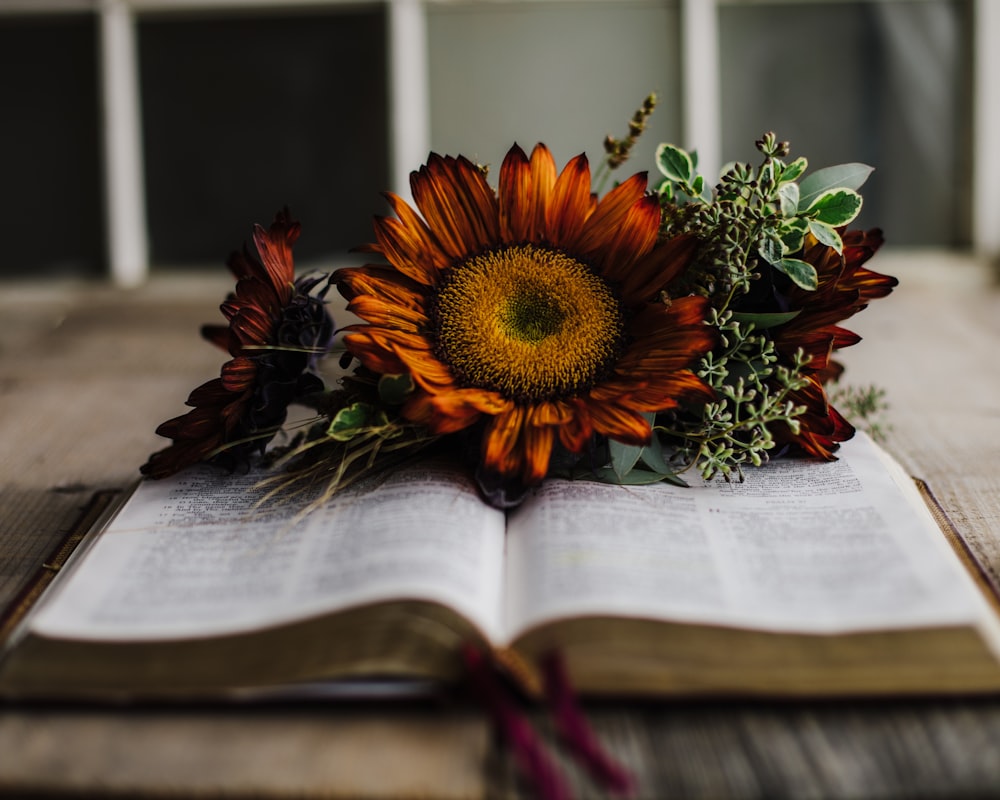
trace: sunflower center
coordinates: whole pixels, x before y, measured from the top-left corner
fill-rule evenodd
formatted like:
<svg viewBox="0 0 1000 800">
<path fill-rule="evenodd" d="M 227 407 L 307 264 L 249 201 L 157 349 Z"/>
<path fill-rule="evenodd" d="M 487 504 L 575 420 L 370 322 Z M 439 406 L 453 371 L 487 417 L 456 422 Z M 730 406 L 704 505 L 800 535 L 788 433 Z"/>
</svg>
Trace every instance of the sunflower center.
<svg viewBox="0 0 1000 800">
<path fill-rule="evenodd" d="M 507 299 L 499 312 L 498 318 L 503 329 L 512 338 L 537 343 L 560 332 L 566 317 L 556 298 L 546 294 L 547 286 L 521 286 L 517 294 Z"/>
<path fill-rule="evenodd" d="M 609 370 L 620 352 L 624 327 L 621 306 L 607 283 L 584 264 L 562 252 L 533 245 L 516 245 L 488 251 L 451 268 L 439 287 L 435 305 L 436 342 L 438 354 L 464 385 L 495 390 L 510 398 L 525 401 L 571 396 L 589 387 Z"/>
</svg>

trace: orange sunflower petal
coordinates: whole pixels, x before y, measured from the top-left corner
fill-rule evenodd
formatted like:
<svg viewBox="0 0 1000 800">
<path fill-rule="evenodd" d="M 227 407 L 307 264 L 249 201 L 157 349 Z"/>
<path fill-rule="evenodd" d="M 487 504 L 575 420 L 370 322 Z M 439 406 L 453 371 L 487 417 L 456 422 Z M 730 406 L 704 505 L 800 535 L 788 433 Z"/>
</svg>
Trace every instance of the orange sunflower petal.
<svg viewBox="0 0 1000 800">
<path fill-rule="evenodd" d="M 412 420 L 425 425 L 438 434 L 452 433 L 467 428 L 485 414 L 493 416 L 503 413 L 511 408 L 513 404 L 493 392 L 476 389 L 452 389 L 432 394 L 420 391 L 408 400 L 403 409 L 405 415 Z"/>
<path fill-rule="evenodd" d="M 530 410 L 519 406 L 514 406 L 507 412 L 493 417 L 487 425 L 483 440 L 483 461 L 486 468 L 502 475 L 518 475 L 528 484 L 537 483 L 546 476 L 555 436 L 553 429 L 547 426 L 534 426 L 529 423 Z"/>
<path fill-rule="evenodd" d="M 597 205 L 593 213 L 586 221 L 579 238 L 574 244 L 577 252 L 584 253 L 593 252 L 615 240 L 619 228 L 629 216 L 633 207 L 645 195 L 646 181 L 646 173 L 638 173 L 612 189 Z"/>
<path fill-rule="evenodd" d="M 400 347 L 395 347 L 394 351 L 401 362 L 417 383 L 427 391 L 434 392 L 453 387 L 455 383 L 454 375 L 448 367 L 427 351 L 421 351 Z"/>
<path fill-rule="evenodd" d="M 230 392 L 241 392 L 251 388 L 258 371 L 255 362 L 251 359 L 243 357 L 237 357 L 226 363 L 221 370 L 221 378 L 223 387 Z"/>
<path fill-rule="evenodd" d="M 574 408 L 569 404 L 563 401 L 541 401 L 536 404 L 530 423 L 534 425 L 547 425 L 556 426 L 569 423 L 574 415 Z"/>
<path fill-rule="evenodd" d="M 585 156 L 581 155 L 571 160 L 563 169 L 556 180 L 549 195 L 545 210 L 545 227 L 548 243 L 572 252 L 576 249 L 575 245 L 587 219 L 593 212 L 596 202 L 591 192 L 591 182 L 589 165 Z"/>
<path fill-rule="evenodd" d="M 516 243 L 533 240 L 536 235 L 535 223 L 537 218 L 534 204 L 536 197 L 532 191 L 532 170 L 527 156 L 519 146 L 515 145 L 505 157 L 500 170 L 498 186 L 498 197 L 500 237 L 505 243 Z"/>
<path fill-rule="evenodd" d="M 620 279 L 619 289 L 624 303 L 629 305 L 652 300 L 658 292 L 668 286 L 685 271 L 694 257 L 698 247 L 698 239 L 691 235 L 679 235 L 671 238 L 664 243 L 654 247 L 633 265 Z"/>
<path fill-rule="evenodd" d="M 409 398 L 402 408 L 403 415 L 408 419 L 418 424 L 423 425 L 436 434 L 443 435 L 464 430 L 476 422 L 483 415 L 478 410 L 471 406 L 458 404 L 453 407 L 446 406 L 442 408 L 436 401 L 436 396 L 424 393 L 419 393 Z"/>
<path fill-rule="evenodd" d="M 531 179 L 529 205 L 533 212 L 533 220 L 531 226 L 531 241 L 539 241 L 545 238 L 546 232 L 546 211 L 548 203 L 557 179 L 557 171 L 555 161 L 549 149 L 543 144 L 539 143 L 533 148 L 530 158 Z"/>
<path fill-rule="evenodd" d="M 427 224 L 403 199 L 392 193 L 386 193 L 385 197 L 398 218 L 393 225 L 388 219 L 376 218 L 375 231 L 382 252 L 397 269 L 422 284 L 430 284 L 452 261 L 432 233 Z"/>
<path fill-rule="evenodd" d="M 411 230 L 398 220 L 391 218 L 376 218 L 373 223 L 379 251 L 400 273 L 417 282 L 426 285 L 433 285 L 439 273 L 432 258 L 423 259 L 420 254 L 424 245 L 410 236 Z M 432 253 L 437 245 L 428 245 L 426 252 Z"/>
<path fill-rule="evenodd" d="M 606 279 L 613 282 L 619 282 L 635 273 L 636 262 L 650 251 L 656 243 L 660 224 L 660 208 L 658 199 L 652 196 L 646 196 L 630 206 L 611 238 L 602 244 L 592 257 L 592 261 Z"/>
<path fill-rule="evenodd" d="M 344 338 L 345 345 L 350 353 L 356 357 L 368 368 L 378 373 L 398 374 L 409 372 L 418 373 L 421 369 L 428 370 L 435 362 L 430 356 L 431 352 L 430 345 L 423 336 L 415 333 L 394 329 L 356 323 L 343 329 L 347 334 Z M 416 369 L 411 368 L 406 362 L 416 363 Z"/>
<path fill-rule="evenodd" d="M 454 408 L 460 405 L 469 407 L 485 414 L 495 415 L 506 413 L 513 407 L 514 403 L 496 392 L 474 388 L 463 388 L 437 394 L 437 402 L 443 407 Z"/>
<path fill-rule="evenodd" d="M 344 342 L 349 352 L 368 368 L 377 373 L 384 374 L 401 374 L 408 371 L 404 364 L 392 348 L 375 339 L 368 330 L 364 330 L 362 325 L 357 332 L 350 333 L 344 337 Z"/>
<path fill-rule="evenodd" d="M 509 412 L 495 417 L 490 420 L 483 435 L 483 462 L 486 468 L 501 474 L 512 474 L 520 471 L 517 461 L 512 457 L 518 444 L 523 420 L 523 409 L 515 405 Z"/>
<path fill-rule="evenodd" d="M 525 483 L 531 485 L 543 480 L 547 474 L 555 439 L 555 430 L 548 426 L 537 426 L 529 424 L 522 428 L 520 447 L 518 452 L 521 476 Z"/>
<path fill-rule="evenodd" d="M 411 176 L 411 187 L 414 199 L 431 232 L 449 258 L 458 260 L 471 253 L 477 252 L 498 239 L 499 227 L 497 201 L 481 172 L 467 159 L 443 158 L 433 153 L 426 166 Z"/>
<path fill-rule="evenodd" d="M 417 283 L 408 279 L 390 267 L 375 265 L 368 265 L 363 267 L 342 268 L 336 272 L 336 283 L 340 292 L 346 299 L 351 300 L 360 295 L 374 295 L 387 301 L 403 305 L 414 310 L 423 309 L 425 305 L 422 287 Z"/>
<path fill-rule="evenodd" d="M 681 370 L 664 375 L 657 373 L 648 376 L 644 379 L 626 377 L 621 380 L 594 388 L 590 394 L 590 399 L 601 404 L 618 403 L 626 402 L 631 408 L 643 412 L 656 412 L 669 410 L 678 407 L 681 403 L 708 402 L 716 399 L 715 392 L 691 371 Z"/>
<path fill-rule="evenodd" d="M 359 295 L 349 303 L 347 310 L 364 320 L 372 324 L 389 326 L 405 331 L 414 332 L 426 326 L 428 320 L 423 311 L 404 304 L 396 303 L 371 295 Z"/>
<path fill-rule="evenodd" d="M 651 427 L 644 417 L 638 412 L 626 407 L 615 406 L 592 402 L 588 404 L 588 409 L 593 428 L 597 433 L 604 435 L 626 444 L 639 445 L 645 445 L 649 443 L 652 435 Z"/>
<path fill-rule="evenodd" d="M 854 427 L 830 404 L 825 392 L 820 383 L 815 377 L 810 377 L 809 382 L 804 388 L 789 393 L 789 401 L 806 406 L 806 412 L 798 418 L 800 430 L 795 434 L 786 426 L 780 425 L 775 427 L 775 436 L 778 441 L 795 445 L 808 455 L 827 460 L 832 460 L 838 444 L 853 437 L 855 433 Z"/>
<path fill-rule="evenodd" d="M 257 307 L 247 306 L 241 309 L 230 323 L 232 330 L 240 342 L 241 347 L 269 344 L 273 323 L 273 318 Z"/>
<path fill-rule="evenodd" d="M 717 340 L 716 330 L 702 323 L 709 304 L 705 298 L 692 296 L 677 299 L 668 306 L 658 303 L 651 303 L 640 311 L 633 320 L 629 330 L 634 340 L 619 360 L 615 370 L 621 375 L 667 374 L 671 371 L 689 367 L 695 359 L 713 347 Z"/>
<path fill-rule="evenodd" d="M 236 302 L 243 307 L 253 307 L 272 317 L 279 315 L 286 302 L 276 288 L 269 283 L 252 276 L 247 276 L 238 281 L 235 288 Z"/>
<path fill-rule="evenodd" d="M 582 453 L 590 441 L 594 431 L 588 411 L 588 404 L 584 400 L 575 399 L 572 404 L 574 410 L 572 416 L 566 421 L 560 424 L 557 428 L 561 444 L 569 451 L 577 454 Z"/>
<path fill-rule="evenodd" d="M 633 336 L 654 336 L 663 333 L 664 325 L 696 329 L 703 327 L 705 316 L 710 306 L 708 299 L 700 296 L 691 295 L 670 300 L 669 303 L 655 302 L 644 304 L 635 315 L 630 325 L 630 331 Z"/>
<path fill-rule="evenodd" d="M 266 232 L 260 224 L 254 227 L 253 239 L 262 263 L 275 290 L 279 292 L 283 302 L 287 302 L 291 295 L 294 278 L 294 266 L 291 248 L 300 235 L 300 225 L 289 217 L 286 212 L 278 215 Z"/>
</svg>

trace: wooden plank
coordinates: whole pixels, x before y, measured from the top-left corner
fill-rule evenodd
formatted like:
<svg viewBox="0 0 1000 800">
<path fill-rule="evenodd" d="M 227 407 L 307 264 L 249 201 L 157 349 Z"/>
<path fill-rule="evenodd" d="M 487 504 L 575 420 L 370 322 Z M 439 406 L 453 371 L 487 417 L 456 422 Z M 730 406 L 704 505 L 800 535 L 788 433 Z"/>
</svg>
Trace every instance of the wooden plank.
<svg viewBox="0 0 1000 800">
<path fill-rule="evenodd" d="M 217 307 L 230 287 L 222 271 L 215 277 L 154 278 L 150 285 L 129 293 L 83 284 L 7 286 L 0 296 L 0 554 L 0 598 L 8 596 L 44 558 L 94 490 L 127 485 L 149 452 L 166 444 L 152 433 L 157 423 L 184 411 L 183 400 L 192 388 L 215 375 L 225 356 L 198 339 L 198 325 L 218 319 Z M 531 796 L 508 753 L 491 738 L 485 718 L 470 709 L 133 709 L 5 707 L 0 714 L 0 792 L 212 796 Z M 602 742 L 639 778 L 641 797 L 976 796 L 1000 787 L 1000 697 L 898 702 L 591 704 L 587 711 Z M 941 262 L 921 272 L 912 261 L 880 258 L 872 266 L 908 277 L 897 292 L 846 324 L 867 339 L 844 355 L 850 383 L 883 385 L 892 405 L 888 445 L 912 473 L 926 480 L 976 557 L 994 578 L 1000 573 L 1000 324 L 1000 294 L 977 276 Z M 596 787 L 562 756 L 576 797 L 599 797 Z M 555 743 L 548 721 L 538 716 L 540 731 Z"/>
<path fill-rule="evenodd" d="M 59 793 L 134 796 L 228 797 L 425 798 L 472 800 L 485 796 L 481 770 L 489 737 L 478 716 L 439 710 L 435 713 L 383 709 L 377 715 L 333 709 L 207 710 L 180 708 L 173 710 L 132 709 L 116 713 L 84 709 L 73 711 L 41 709 L 0 713 L 0 741 L 3 747 L 0 794 Z"/>
</svg>

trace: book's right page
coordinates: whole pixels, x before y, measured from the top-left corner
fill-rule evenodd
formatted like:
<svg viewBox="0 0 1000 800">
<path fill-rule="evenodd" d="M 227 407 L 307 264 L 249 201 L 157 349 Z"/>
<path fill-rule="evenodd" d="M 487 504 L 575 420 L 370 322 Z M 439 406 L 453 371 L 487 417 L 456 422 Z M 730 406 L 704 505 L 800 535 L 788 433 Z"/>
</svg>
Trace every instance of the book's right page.
<svg viewBox="0 0 1000 800">
<path fill-rule="evenodd" d="M 992 642 L 999 641 L 996 619 L 936 525 L 908 478 L 868 437 L 861 433 L 841 447 L 836 462 L 784 459 L 745 472 L 745 481 L 728 483 L 719 479 L 685 488 L 662 484 L 624 487 L 584 481 L 548 481 L 508 520 L 506 629 L 511 637 L 555 619 L 594 616 L 618 616 L 787 633 L 830 634 L 915 628 L 980 627 Z"/>
</svg>

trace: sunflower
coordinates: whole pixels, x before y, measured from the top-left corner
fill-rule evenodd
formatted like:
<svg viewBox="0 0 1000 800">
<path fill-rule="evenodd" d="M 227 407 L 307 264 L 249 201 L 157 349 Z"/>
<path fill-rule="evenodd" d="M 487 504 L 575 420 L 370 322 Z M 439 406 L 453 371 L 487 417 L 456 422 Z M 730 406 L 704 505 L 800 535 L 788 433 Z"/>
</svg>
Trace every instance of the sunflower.
<svg viewBox="0 0 1000 800">
<path fill-rule="evenodd" d="M 692 296 L 661 302 L 658 292 L 689 263 L 696 242 L 681 237 L 658 243 L 659 201 L 645 192 L 645 174 L 632 176 L 599 200 L 591 193 L 590 167 L 584 155 L 574 158 L 558 175 L 551 152 L 540 143 L 528 157 L 516 144 L 503 159 L 496 192 L 488 185 L 484 172 L 469 160 L 435 155 L 410 179 L 416 210 L 392 193 L 386 196 L 396 216 L 374 220 L 375 243 L 361 249 L 384 256 L 388 263 L 341 269 L 333 277 L 353 312 L 365 322 L 346 327 L 345 347 L 368 369 L 378 374 L 411 374 L 415 388 L 401 409 L 403 417 L 441 435 L 467 431 L 477 447 L 478 475 L 487 498 L 502 506 L 545 477 L 556 446 L 580 455 L 600 436 L 639 446 L 650 441 L 652 428 L 644 415 L 711 398 L 713 393 L 688 367 L 715 343 L 714 331 L 704 323 L 708 301 Z"/>
<path fill-rule="evenodd" d="M 856 344 L 861 337 L 838 324 L 865 308 L 871 300 L 887 296 L 898 283 L 896 278 L 869 270 L 864 265 L 883 244 L 882 231 L 874 229 L 867 231 L 844 232 L 842 253 L 809 237 L 801 258 L 817 268 L 818 288 L 811 292 L 790 284 L 783 301 L 788 309 L 799 312 L 794 319 L 774 330 L 773 337 L 776 351 L 787 358 L 801 348 L 811 358 L 806 369 L 807 386 L 789 395 L 792 402 L 805 406 L 806 412 L 799 418 L 800 429 L 797 434 L 785 428 L 779 429 L 779 440 L 796 446 L 809 455 L 830 459 L 837 443 L 851 439 L 855 429 L 830 403 L 824 389 L 826 383 L 839 377 L 844 368 L 832 358 L 835 351 Z"/>
<path fill-rule="evenodd" d="M 285 421 L 288 405 L 324 388 L 321 380 L 308 370 L 329 346 L 334 327 L 323 302 L 326 287 L 313 295 L 312 291 L 324 277 L 294 278 L 292 247 L 301 232 L 286 210 L 279 213 L 268 230 L 256 225 L 253 232 L 255 254 L 246 249 L 231 256 L 227 265 L 237 280 L 235 291 L 220 307 L 229 325 L 205 325 L 201 333 L 206 339 L 228 351 L 232 358 L 221 368 L 221 375 L 193 390 L 186 403 L 194 410 L 161 424 L 155 432 L 174 441 L 169 447 L 152 455 L 140 471 L 148 477 L 163 478 L 197 462 L 209 461 L 233 468 L 245 463 L 253 452 L 262 450 Z"/>
</svg>

